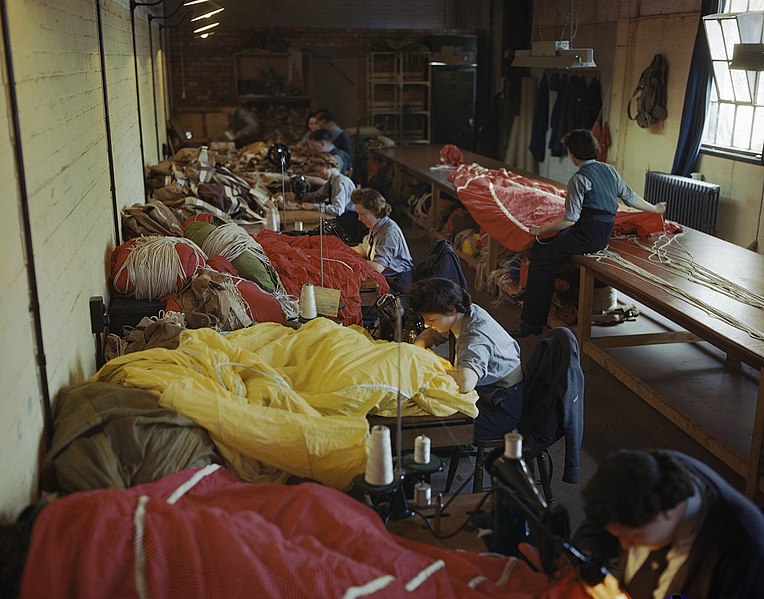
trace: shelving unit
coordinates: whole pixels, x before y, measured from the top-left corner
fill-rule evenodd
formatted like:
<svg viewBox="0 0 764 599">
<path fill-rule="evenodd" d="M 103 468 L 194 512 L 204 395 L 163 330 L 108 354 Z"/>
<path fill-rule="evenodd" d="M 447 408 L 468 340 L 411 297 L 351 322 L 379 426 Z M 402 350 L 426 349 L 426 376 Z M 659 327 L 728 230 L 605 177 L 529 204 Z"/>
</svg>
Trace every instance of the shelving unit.
<svg viewBox="0 0 764 599">
<path fill-rule="evenodd" d="M 370 52 L 367 58 L 368 108 L 372 125 L 399 144 L 430 144 L 431 118 L 431 85 L 430 54 L 423 52 Z"/>
</svg>

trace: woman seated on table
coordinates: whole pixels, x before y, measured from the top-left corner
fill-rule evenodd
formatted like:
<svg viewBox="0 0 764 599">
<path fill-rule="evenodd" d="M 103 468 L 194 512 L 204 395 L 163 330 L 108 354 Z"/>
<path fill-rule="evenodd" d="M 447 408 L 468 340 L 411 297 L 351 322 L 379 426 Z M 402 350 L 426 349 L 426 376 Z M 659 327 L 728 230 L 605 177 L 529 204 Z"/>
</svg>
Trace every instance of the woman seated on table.
<svg viewBox="0 0 764 599">
<path fill-rule="evenodd" d="M 405 238 L 399 226 L 389 216 L 392 208 L 378 191 L 368 188 L 361 188 L 353 191 L 351 198 L 359 219 L 369 230 L 369 234 L 365 236 L 362 243 L 353 249 L 366 258 L 370 266 L 385 277 L 394 293 L 404 294 L 413 281 L 413 261 Z"/>
<path fill-rule="evenodd" d="M 478 406 L 479 414 L 475 421 L 475 440 L 501 439 L 504 434 L 515 429 L 522 415 L 523 395 L 522 373 L 519 344 L 485 310 L 471 302 L 470 294 L 449 279 L 431 278 L 418 281 L 408 291 L 408 305 L 422 317 L 426 328 L 414 341 L 416 345 L 427 348 L 438 344 L 453 336 L 455 343 L 454 376 L 462 393 L 475 389 L 479 395 Z"/>
</svg>

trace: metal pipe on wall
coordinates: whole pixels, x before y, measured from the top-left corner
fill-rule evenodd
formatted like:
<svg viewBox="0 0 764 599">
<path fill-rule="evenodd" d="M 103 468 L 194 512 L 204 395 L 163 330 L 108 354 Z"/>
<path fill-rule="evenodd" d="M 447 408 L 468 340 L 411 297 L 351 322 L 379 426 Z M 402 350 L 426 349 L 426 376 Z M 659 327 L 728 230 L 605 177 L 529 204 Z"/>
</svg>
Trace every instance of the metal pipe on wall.
<svg viewBox="0 0 764 599">
<path fill-rule="evenodd" d="M 29 289 L 29 309 L 32 315 L 34 333 L 35 357 L 37 365 L 37 371 L 41 394 L 45 448 L 50 447 L 53 431 L 53 424 L 44 345 L 34 252 L 29 204 L 19 118 L 19 104 L 17 98 L 8 20 L 7 0 L 0 0 L 0 17 L 2 24 L 4 59 L 8 85 L 8 94 L 14 162 L 18 179 L 19 199 L 22 221 L 22 235 L 27 266 L 26 270 Z"/>
<path fill-rule="evenodd" d="M 102 0 L 97 0 L 96 5 L 98 32 L 99 50 L 100 59 L 105 125 L 107 142 L 107 154 L 110 183 L 110 190 L 112 201 L 114 230 L 115 232 L 115 245 L 120 245 L 119 211 L 117 203 L 116 192 L 116 185 L 110 115 L 106 70 L 102 7 Z"/>
</svg>

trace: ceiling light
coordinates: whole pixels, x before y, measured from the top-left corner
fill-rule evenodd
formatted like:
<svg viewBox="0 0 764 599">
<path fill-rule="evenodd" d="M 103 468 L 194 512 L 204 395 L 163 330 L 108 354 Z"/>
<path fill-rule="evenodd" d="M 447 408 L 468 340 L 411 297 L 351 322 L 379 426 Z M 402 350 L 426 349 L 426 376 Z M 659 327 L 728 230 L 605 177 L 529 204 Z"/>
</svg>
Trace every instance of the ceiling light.
<svg viewBox="0 0 764 599">
<path fill-rule="evenodd" d="M 193 33 L 196 34 L 204 32 L 217 26 L 221 23 L 217 22 L 214 22 L 216 23 L 209 24 L 193 30 Z"/>
<path fill-rule="evenodd" d="M 207 19 L 221 12 L 225 9 L 223 8 L 213 2 L 208 2 L 208 6 L 202 7 L 198 7 L 194 10 L 194 14 L 191 20 L 191 22 L 197 21 L 203 19 Z"/>
<path fill-rule="evenodd" d="M 188 0 L 183 3 L 184 6 L 188 6 L 198 4 L 209 1 L 207 0 Z"/>
<path fill-rule="evenodd" d="M 511 64 L 512 67 L 549 68 L 554 69 L 597 69 L 593 57 L 593 48 L 570 48 L 569 41 L 555 41 L 553 42 L 533 42 L 531 50 L 516 50 L 514 59 Z"/>
</svg>

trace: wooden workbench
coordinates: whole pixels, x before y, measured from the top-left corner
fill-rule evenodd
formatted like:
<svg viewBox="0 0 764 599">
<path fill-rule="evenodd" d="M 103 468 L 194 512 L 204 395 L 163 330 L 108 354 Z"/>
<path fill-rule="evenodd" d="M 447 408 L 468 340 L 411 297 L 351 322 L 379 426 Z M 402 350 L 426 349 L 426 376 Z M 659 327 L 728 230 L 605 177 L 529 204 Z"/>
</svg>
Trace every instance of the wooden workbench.
<svg viewBox="0 0 764 599">
<path fill-rule="evenodd" d="M 764 441 L 764 341 L 756 339 L 669 292 L 666 286 L 653 284 L 610 262 L 584 256 L 575 256 L 571 261 L 580 267 L 580 284 L 577 332 L 584 368 L 589 359 L 594 360 L 663 415 L 745 478 L 747 495 L 756 500 L 762 469 L 762 445 Z M 613 349 L 637 346 L 694 342 L 705 341 L 728 355 L 727 368 L 735 369 L 737 360 L 751 366 L 758 375 L 758 390 L 754 397 L 747 397 L 743 386 L 729 389 L 729 397 L 711 397 L 705 415 L 694 405 L 682 405 L 672 400 L 671 393 L 662 394 L 644 382 L 643 378 L 614 357 Z M 686 228 L 685 234 L 677 239 L 698 264 L 750 291 L 764 296 L 764 256 L 700 232 Z M 595 278 L 613 287 L 678 325 L 659 332 L 625 335 L 592 337 L 591 321 L 593 286 Z M 658 276 L 711 306 L 760 331 L 764 331 L 764 310 L 737 301 L 710 288 L 669 272 L 660 264 L 646 260 L 648 252 L 625 239 L 613 239 L 608 248 L 639 267 Z M 682 364 L 677 364 L 674 385 L 682 384 Z M 723 417 L 731 423 L 722 429 L 716 421 Z M 699 404 L 708 398 L 697 397 L 694 403 Z"/>
</svg>

